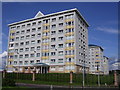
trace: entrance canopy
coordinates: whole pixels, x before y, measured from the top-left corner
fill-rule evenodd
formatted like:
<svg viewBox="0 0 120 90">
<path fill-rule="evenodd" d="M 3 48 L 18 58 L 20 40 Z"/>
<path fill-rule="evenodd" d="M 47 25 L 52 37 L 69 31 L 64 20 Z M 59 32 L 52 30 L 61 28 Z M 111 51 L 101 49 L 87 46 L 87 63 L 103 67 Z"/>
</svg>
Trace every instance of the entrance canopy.
<svg viewBox="0 0 120 90">
<path fill-rule="evenodd" d="M 40 66 L 44 67 L 48 67 L 50 66 L 44 63 L 35 63 L 31 65 L 36 66 Z"/>
</svg>

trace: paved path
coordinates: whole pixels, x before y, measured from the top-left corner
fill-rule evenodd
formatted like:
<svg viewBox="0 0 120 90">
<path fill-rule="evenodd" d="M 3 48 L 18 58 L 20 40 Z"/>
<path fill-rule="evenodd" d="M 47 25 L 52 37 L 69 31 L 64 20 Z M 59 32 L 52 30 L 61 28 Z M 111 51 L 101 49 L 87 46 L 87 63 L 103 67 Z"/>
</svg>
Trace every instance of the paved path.
<svg viewBox="0 0 120 90">
<path fill-rule="evenodd" d="M 16 83 L 17 86 L 24 86 L 30 88 L 39 88 L 39 90 L 45 89 L 46 90 L 56 90 L 60 89 L 65 90 L 119 90 L 119 88 L 111 87 L 112 88 L 106 87 L 99 87 L 101 88 L 97 87 L 83 87 L 85 88 L 78 86 L 72 87 L 68 86 L 64 86 L 52 85 L 46 85 L 32 84 L 20 83 Z"/>
</svg>

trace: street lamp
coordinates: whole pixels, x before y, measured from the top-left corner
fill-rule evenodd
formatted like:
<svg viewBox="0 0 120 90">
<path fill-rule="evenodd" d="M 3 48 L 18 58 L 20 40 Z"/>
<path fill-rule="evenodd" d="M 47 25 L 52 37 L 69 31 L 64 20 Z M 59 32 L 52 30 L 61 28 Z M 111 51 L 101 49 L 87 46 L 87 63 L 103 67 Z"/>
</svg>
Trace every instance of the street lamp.
<svg viewBox="0 0 120 90">
<path fill-rule="evenodd" d="M 18 75 L 20 70 L 19 59 L 19 54 L 17 50 L 18 58 L 18 68 L 17 77 L 18 79 Z"/>
<path fill-rule="evenodd" d="M 99 71 L 99 65 L 97 64 L 98 76 L 98 86 L 100 86 L 100 82 Z"/>
<path fill-rule="evenodd" d="M 83 88 L 85 85 L 85 62 L 84 60 L 83 69 Z"/>
</svg>

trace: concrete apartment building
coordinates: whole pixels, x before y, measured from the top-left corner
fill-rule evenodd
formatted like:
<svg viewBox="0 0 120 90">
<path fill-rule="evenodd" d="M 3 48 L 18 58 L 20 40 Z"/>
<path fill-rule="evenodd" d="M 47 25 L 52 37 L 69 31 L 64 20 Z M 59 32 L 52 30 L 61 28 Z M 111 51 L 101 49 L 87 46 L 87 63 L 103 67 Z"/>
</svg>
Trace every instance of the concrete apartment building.
<svg viewBox="0 0 120 90">
<path fill-rule="evenodd" d="M 37 73 L 53 73 L 51 72 L 58 73 L 70 73 L 68 72 L 72 71 L 75 73 L 79 73 L 83 71 L 84 67 L 86 72 L 89 72 L 88 57 L 88 29 L 89 25 L 77 9 L 75 8 L 76 9 L 72 9 L 59 12 L 46 15 L 45 15 L 40 12 L 38 12 L 36 16 L 34 18 L 25 20 L 18 22 L 13 23 L 8 25 L 9 27 L 9 33 L 8 52 L 7 71 L 17 72 L 21 72 L 30 73 L 35 69 Z"/>
<path fill-rule="evenodd" d="M 109 66 L 108 61 L 108 57 L 104 56 L 103 57 L 103 62 L 104 74 L 107 75 L 109 74 Z"/>
<path fill-rule="evenodd" d="M 91 45 L 93 44 L 89 45 L 89 70 L 91 74 L 108 74 L 109 71 L 108 66 L 108 58 L 104 56 L 103 55 L 103 48 L 97 45 Z"/>
</svg>

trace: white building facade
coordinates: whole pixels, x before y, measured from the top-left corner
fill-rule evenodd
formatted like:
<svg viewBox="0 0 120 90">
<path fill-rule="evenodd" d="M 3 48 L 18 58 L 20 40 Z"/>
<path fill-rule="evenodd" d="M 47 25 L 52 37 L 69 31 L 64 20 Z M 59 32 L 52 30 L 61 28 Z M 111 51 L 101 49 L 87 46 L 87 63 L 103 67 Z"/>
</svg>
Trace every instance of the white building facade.
<svg viewBox="0 0 120 90">
<path fill-rule="evenodd" d="M 103 56 L 103 50 L 104 52 L 103 48 L 97 45 L 91 45 L 93 44 L 89 45 L 89 70 L 90 74 L 107 74 L 109 72 L 108 67 L 108 62 L 107 58 Z"/>
<path fill-rule="evenodd" d="M 40 12 L 38 12 L 36 16 L 34 18 L 21 21 L 10 24 L 9 25 L 9 33 L 8 52 L 7 71 L 20 72 L 31 73 L 33 70 L 34 67 L 38 72 L 45 73 L 47 72 L 52 73 L 68 73 L 71 71 L 75 72 L 73 73 L 78 73 L 82 72 L 83 68 L 84 65 L 86 72 L 89 72 L 88 57 L 88 29 L 89 25 L 88 24 L 77 9 L 69 9 L 71 10 L 67 10 L 59 12 L 46 15 L 44 15 Z"/>
<path fill-rule="evenodd" d="M 103 57 L 104 61 L 103 62 L 104 74 L 107 75 L 109 74 L 109 66 L 108 61 L 108 57 L 104 56 Z"/>
</svg>

